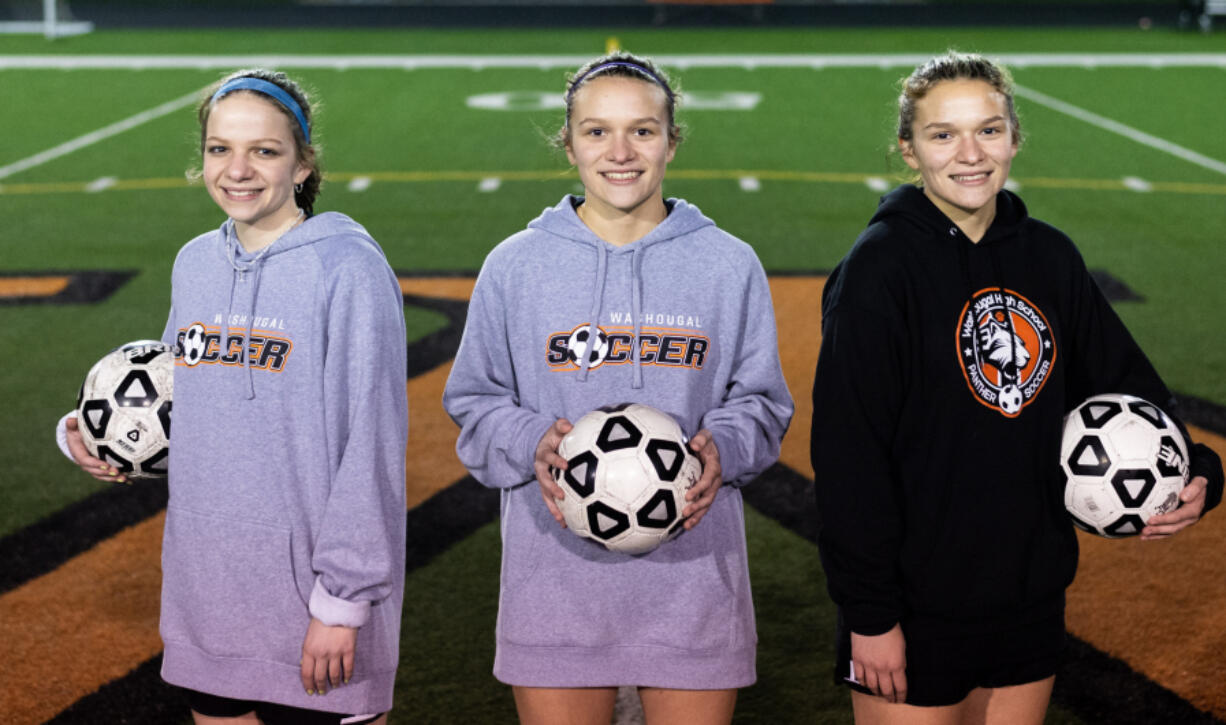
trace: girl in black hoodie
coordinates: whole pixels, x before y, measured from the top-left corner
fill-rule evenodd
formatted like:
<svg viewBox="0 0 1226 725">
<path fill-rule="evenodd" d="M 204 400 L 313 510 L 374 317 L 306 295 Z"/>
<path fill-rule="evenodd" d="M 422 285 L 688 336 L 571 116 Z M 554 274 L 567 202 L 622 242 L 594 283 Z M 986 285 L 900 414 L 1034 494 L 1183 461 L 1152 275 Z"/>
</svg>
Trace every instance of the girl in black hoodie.
<svg viewBox="0 0 1226 725">
<path fill-rule="evenodd" d="M 1078 545 L 1063 503 L 1063 479 L 1058 462 L 1064 414 L 1090 396 L 1110 392 L 1137 395 L 1173 411 L 1173 397 L 1094 283 L 1073 243 L 1057 229 L 1029 217 L 1021 199 L 1003 188 L 1021 137 L 1007 72 L 981 57 L 952 53 L 929 60 L 904 82 L 897 133 L 901 157 L 923 180 L 886 194 L 867 228 L 827 281 L 822 304 L 823 341 L 815 382 L 811 450 L 821 527 L 819 543 L 830 594 L 839 607 L 836 679 L 850 684 L 858 723 L 966 722 L 1042 723 L 1064 640 L 1064 593 L 1076 569 Z M 1140 535 L 1147 540 L 1169 536 L 1194 522 L 1222 498 L 1222 468 L 1217 456 L 1204 445 L 1191 446 L 1191 478 L 1175 511 L 1151 518 Z"/>
</svg>

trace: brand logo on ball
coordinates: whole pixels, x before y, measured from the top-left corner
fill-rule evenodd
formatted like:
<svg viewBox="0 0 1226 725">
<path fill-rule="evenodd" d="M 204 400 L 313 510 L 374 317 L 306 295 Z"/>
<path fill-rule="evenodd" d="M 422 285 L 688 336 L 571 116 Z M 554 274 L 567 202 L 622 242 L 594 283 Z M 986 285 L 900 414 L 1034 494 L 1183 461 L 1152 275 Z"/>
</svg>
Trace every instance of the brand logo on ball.
<svg viewBox="0 0 1226 725">
<path fill-rule="evenodd" d="M 964 305 L 958 321 L 958 351 L 959 361 L 971 392 L 982 404 L 997 410 L 1007 417 L 1015 417 L 1039 394 L 1045 383 L 1056 358 L 1056 348 L 1051 330 L 1043 313 L 1026 298 L 1010 289 L 988 288 L 978 292 Z"/>
</svg>

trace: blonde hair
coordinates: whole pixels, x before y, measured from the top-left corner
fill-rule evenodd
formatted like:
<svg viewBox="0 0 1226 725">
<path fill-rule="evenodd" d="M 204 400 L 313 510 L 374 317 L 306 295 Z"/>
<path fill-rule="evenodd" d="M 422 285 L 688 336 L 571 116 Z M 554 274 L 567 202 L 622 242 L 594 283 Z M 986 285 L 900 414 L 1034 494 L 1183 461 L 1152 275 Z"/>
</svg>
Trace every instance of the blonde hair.
<svg viewBox="0 0 1226 725">
<path fill-rule="evenodd" d="M 1020 123 L 1014 104 L 1014 90 L 1012 78 L 1007 69 L 977 54 L 961 53 L 951 50 L 944 54 L 931 58 L 901 81 L 901 92 L 898 99 L 898 139 L 909 142 L 913 140 L 913 127 L 916 103 L 923 98 L 938 84 L 944 81 L 964 79 L 985 81 L 1005 98 L 1008 118 L 1014 143 L 1020 143 L 1022 139 Z"/>
</svg>

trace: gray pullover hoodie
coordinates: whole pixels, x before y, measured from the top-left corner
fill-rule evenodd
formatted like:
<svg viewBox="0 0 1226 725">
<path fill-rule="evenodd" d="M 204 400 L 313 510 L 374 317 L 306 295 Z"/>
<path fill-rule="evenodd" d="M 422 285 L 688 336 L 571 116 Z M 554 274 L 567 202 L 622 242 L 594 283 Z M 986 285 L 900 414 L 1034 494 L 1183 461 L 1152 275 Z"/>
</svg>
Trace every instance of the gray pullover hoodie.
<svg viewBox="0 0 1226 725">
<path fill-rule="evenodd" d="M 618 248 L 599 239 L 575 214 L 576 199 L 568 196 L 490 253 L 477 280 L 461 345 L 444 393 L 444 406 L 461 428 L 457 448 L 460 459 L 479 482 L 502 490 L 503 555 L 495 676 L 512 685 L 558 687 L 633 685 L 698 689 L 741 687 L 754 682 L 756 641 L 739 489 L 774 462 L 794 408 L 779 365 L 774 319 L 766 277 L 751 247 L 715 227 L 697 208 L 682 200 L 668 200 L 669 216 L 642 239 Z M 557 417 L 574 421 L 594 408 L 626 402 L 646 403 L 673 415 L 687 436 L 710 428 L 720 454 L 724 485 L 699 526 L 640 558 L 610 552 L 559 527 L 548 512 L 532 470 L 536 444 Z M 583 330 L 606 340 L 595 360 L 566 343 Z"/>
<path fill-rule="evenodd" d="M 245 253 L 233 235 L 233 221 L 188 243 L 179 253 L 172 276 L 172 308 L 162 340 L 182 346 L 175 370 L 173 441 L 170 454 L 169 501 L 164 534 L 161 633 L 165 646 L 162 676 L 170 683 L 231 698 L 270 701 L 300 707 L 346 713 L 371 713 L 389 710 L 397 661 L 405 550 L 406 347 L 402 297 L 396 279 L 377 244 L 361 226 L 342 214 L 326 213 L 311 218 L 256 254 Z M 299 674 L 301 647 L 311 616 L 327 624 L 359 627 L 352 682 L 321 697 L 305 695 Z"/>
</svg>

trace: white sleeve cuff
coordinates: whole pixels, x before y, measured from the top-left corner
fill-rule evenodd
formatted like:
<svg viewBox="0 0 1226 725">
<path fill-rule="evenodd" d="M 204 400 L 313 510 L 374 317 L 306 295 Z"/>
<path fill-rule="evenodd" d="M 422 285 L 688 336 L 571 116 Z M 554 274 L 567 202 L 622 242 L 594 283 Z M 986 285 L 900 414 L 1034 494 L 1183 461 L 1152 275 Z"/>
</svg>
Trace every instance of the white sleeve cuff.
<svg viewBox="0 0 1226 725">
<path fill-rule="evenodd" d="M 322 583 L 322 578 L 317 576 L 309 601 L 309 610 L 312 617 L 329 626 L 342 626 L 358 628 L 364 625 L 369 619 L 370 601 L 353 602 L 335 597 L 328 592 Z"/>
<path fill-rule="evenodd" d="M 68 446 L 67 437 L 66 421 L 71 418 L 77 418 L 77 412 L 73 410 L 63 416 L 58 422 L 56 428 L 56 441 L 58 446 L 64 455 L 72 462 L 76 462 L 71 453 Z"/>
</svg>

